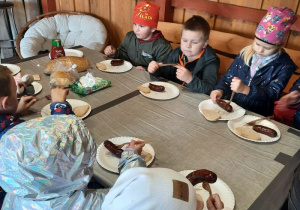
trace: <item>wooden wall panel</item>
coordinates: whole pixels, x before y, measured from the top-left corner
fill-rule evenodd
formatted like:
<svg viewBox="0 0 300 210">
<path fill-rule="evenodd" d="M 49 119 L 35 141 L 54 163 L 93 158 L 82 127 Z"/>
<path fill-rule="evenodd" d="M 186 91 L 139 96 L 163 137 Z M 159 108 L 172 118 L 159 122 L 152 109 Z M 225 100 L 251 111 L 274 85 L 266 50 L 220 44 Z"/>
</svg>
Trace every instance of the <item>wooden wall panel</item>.
<svg viewBox="0 0 300 210">
<path fill-rule="evenodd" d="M 127 32 L 132 31 L 133 29 L 133 19 L 132 21 L 133 10 L 136 4 L 136 0 L 125 0 L 127 1 L 121 0 L 111 0 L 111 23 L 110 32 L 111 44 L 116 47 L 118 47 L 121 42 L 124 38 Z"/>
<path fill-rule="evenodd" d="M 291 49 L 298 50 L 300 51 L 300 30 L 299 32 L 297 31 L 291 31 L 289 38 L 288 36 L 288 40 L 286 46 L 286 47 Z M 296 14 L 299 15 L 300 15 L 300 8 L 298 5 L 298 9 Z M 300 66 L 299 67 L 300 69 Z"/>
<path fill-rule="evenodd" d="M 294 12 L 296 11 L 298 4 L 299 1 L 297 0 L 264 0 L 262 5 L 262 9 L 268 10 L 267 9 L 271 6 L 283 6 L 291 8 Z"/>
<path fill-rule="evenodd" d="M 110 43 L 117 47 L 120 44 L 127 32 L 132 30 L 132 14 L 134 6 L 141 0 L 55 0 L 56 2 L 57 10 L 74 10 L 82 12 L 86 12 L 101 19 L 109 31 Z M 200 12 L 178 8 L 174 8 L 173 21 L 175 23 L 182 23 L 192 16 L 195 15 L 199 15 L 205 18 L 209 23 L 212 29 L 225 32 L 234 33 L 249 38 L 253 38 L 257 25 L 257 23 L 231 19 Z M 237 5 L 245 7 L 267 10 L 270 5 L 275 6 L 286 6 L 291 8 L 296 12 L 300 0 L 286 1 L 288 0 L 251 0 L 253 1 L 245 0 L 209 0 L 215 2 Z M 300 50 L 300 36 L 298 32 L 291 32 L 286 44 L 286 47 L 293 49 Z M 296 13 L 300 16 L 299 12 Z M 155 0 L 150 1 L 155 2 Z"/>
<path fill-rule="evenodd" d="M 104 24 L 108 32 L 109 43 L 112 39 L 111 35 L 112 35 L 110 24 L 111 26 L 110 19 L 110 0 L 100 0 L 102 1 L 96 0 L 90 0 L 90 13 L 94 16 L 100 19 Z"/>
<path fill-rule="evenodd" d="M 80 12 L 84 12 L 88 14 L 90 13 L 90 0 L 75 0 L 75 11 Z"/>
<path fill-rule="evenodd" d="M 255 32 L 257 25 L 256 23 L 249 22 L 241 20 L 234 20 L 226 18 L 221 17 L 217 17 L 215 23 L 214 28 L 212 29 L 222 31 L 224 32 L 233 33 L 250 38 L 252 38 Z M 260 9 L 263 0 L 256 0 L 252 1 L 242 0 L 219 0 L 220 3 L 225 3 L 252 8 Z"/>
<path fill-rule="evenodd" d="M 55 0 L 56 4 L 56 10 L 58 11 L 62 10 L 61 5 L 61 0 Z"/>
<path fill-rule="evenodd" d="M 184 14 L 185 10 L 181 8 L 174 8 L 173 22 L 176 23 L 180 23 L 181 25 L 184 21 Z"/>
<path fill-rule="evenodd" d="M 74 1 L 76 0 L 59 0 L 58 3 L 59 1 L 59 6 L 57 10 L 64 10 L 71 11 L 75 11 L 75 3 Z"/>
</svg>

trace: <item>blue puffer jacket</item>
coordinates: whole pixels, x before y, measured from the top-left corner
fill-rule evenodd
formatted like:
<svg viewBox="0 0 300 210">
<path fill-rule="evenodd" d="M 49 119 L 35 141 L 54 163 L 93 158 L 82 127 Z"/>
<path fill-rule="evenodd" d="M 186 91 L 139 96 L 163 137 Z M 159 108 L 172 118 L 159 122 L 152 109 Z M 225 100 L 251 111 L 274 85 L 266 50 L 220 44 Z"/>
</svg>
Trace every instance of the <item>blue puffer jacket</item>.
<svg viewBox="0 0 300 210">
<path fill-rule="evenodd" d="M 274 107 L 274 102 L 280 98 L 280 95 L 287 84 L 290 78 L 295 71 L 298 67 L 294 63 L 286 52 L 283 49 L 282 52 L 278 59 L 271 62 L 256 72 L 253 78 L 251 78 L 250 73 L 250 67 L 246 65 L 244 61 L 240 55 L 237 56 L 227 71 L 218 84 L 214 89 L 219 89 L 223 90 L 223 98 L 229 99 L 231 92 L 230 84 L 233 77 L 237 77 L 241 79 L 244 84 L 250 86 L 250 91 L 248 95 L 237 93 L 234 96 L 233 101 L 242 107 L 250 111 L 266 116 L 272 115 Z"/>
<path fill-rule="evenodd" d="M 300 107 L 298 107 L 294 116 L 294 127 L 300 130 Z M 290 93 L 291 92 L 296 90 L 300 92 L 300 77 L 293 85 L 294 86 L 290 89 Z M 294 105 L 298 105 L 300 102 L 296 104 Z"/>
</svg>

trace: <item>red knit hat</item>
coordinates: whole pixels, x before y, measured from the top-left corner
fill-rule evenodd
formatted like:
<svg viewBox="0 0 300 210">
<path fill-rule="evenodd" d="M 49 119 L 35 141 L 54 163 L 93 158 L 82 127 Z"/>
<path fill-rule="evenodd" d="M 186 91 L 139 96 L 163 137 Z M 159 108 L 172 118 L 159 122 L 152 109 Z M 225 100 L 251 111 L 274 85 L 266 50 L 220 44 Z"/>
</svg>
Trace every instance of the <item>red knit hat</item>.
<svg viewBox="0 0 300 210">
<path fill-rule="evenodd" d="M 155 4 L 151 2 L 147 2 L 143 1 L 141 2 L 139 2 L 134 9 L 133 17 L 133 21 L 134 23 L 153 28 L 157 28 L 157 26 L 159 18 L 159 11 L 160 7 Z"/>
</svg>

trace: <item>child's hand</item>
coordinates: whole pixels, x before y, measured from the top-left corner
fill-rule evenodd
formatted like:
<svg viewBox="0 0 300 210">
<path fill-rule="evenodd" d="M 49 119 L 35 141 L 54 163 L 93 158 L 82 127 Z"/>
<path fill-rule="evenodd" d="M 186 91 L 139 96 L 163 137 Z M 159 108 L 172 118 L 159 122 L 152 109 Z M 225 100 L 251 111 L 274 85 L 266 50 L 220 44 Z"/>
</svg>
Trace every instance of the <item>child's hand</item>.
<svg viewBox="0 0 300 210">
<path fill-rule="evenodd" d="M 295 90 L 296 91 L 293 91 L 286 95 L 281 98 L 280 99 L 277 103 L 277 106 L 276 106 L 278 110 L 286 110 L 288 106 L 292 104 L 297 102 L 300 98 L 300 94 L 299 91 Z"/>
<path fill-rule="evenodd" d="M 221 200 L 218 194 L 212 194 L 211 198 L 208 198 L 207 202 L 207 206 L 208 210 L 220 210 L 224 208 L 224 204 Z"/>
<path fill-rule="evenodd" d="M 61 87 L 58 87 L 51 89 L 51 94 L 52 102 L 65 102 L 68 94 L 69 94 L 69 89 L 67 88 Z"/>
<path fill-rule="evenodd" d="M 136 69 L 146 71 L 146 69 L 142 66 L 136 66 Z"/>
<path fill-rule="evenodd" d="M 190 83 L 192 80 L 192 75 L 190 71 L 184 67 L 183 67 L 180 65 L 176 65 L 175 67 L 177 68 L 176 75 L 177 78 L 182 81 L 186 83 Z"/>
<path fill-rule="evenodd" d="M 21 73 L 16 74 L 18 75 L 13 76 L 16 83 L 17 87 L 21 87 L 22 86 L 26 87 L 26 84 L 22 81 L 22 77 Z"/>
<path fill-rule="evenodd" d="M 216 104 L 217 99 L 221 99 L 223 95 L 223 91 L 219 89 L 215 90 L 213 90 L 210 95 L 210 97 L 214 104 L 215 102 Z"/>
<path fill-rule="evenodd" d="M 26 111 L 37 101 L 35 97 L 33 96 L 25 96 L 21 97 L 20 101 L 19 101 L 17 109 L 15 114 L 20 114 L 24 111 Z"/>
<path fill-rule="evenodd" d="M 116 49 L 111 45 L 109 45 L 105 48 L 104 53 L 105 54 L 109 56 L 110 55 L 115 55 L 116 53 Z"/>
<path fill-rule="evenodd" d="M 158 63 L 155 61 L 151 61 L 148 66 L 148 72 L 151 73 L 155 73 L 160 66 L 158 65 L 162 63 Z"/>
<path fill-rule="evenodd" d="M 230 86 L 232 91 L 239 93 L 244 93 L 242 94 L 248 95 L 250 91 L 250 87 L 243 84 L 242 80 L 240 78 L 236 77 L 235 76 L 232 80 L 231 84 Z"/>
<path fill-rule="evenodd" d="M 142 146 L 143 148 L 145 144 L 144 141 L 136 140 L 138 141 L 132 140 L 131 141 L 127 147 L 128 148 L 132 148 L 136 150 L 137 150 L 138 154 L 141 155 L 142 150 Z"/>
</svg>

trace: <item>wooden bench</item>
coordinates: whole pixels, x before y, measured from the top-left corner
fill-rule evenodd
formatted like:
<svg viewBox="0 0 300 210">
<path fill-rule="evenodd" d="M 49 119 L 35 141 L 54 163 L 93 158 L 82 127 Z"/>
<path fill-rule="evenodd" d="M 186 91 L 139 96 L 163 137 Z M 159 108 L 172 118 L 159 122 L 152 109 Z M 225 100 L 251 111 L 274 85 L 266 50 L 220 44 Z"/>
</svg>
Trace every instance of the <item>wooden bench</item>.
<svg viewBox="0 0 300 210">
<path fill-rule="evenodd" d="M 236 56 L 240 51 L 243 48 L 253 43 L 253 39 L 246 38 L 238 35 L 234 34 L 211 30 L 210 35 L 209 41 L 209 45 L 214 49 L 221 61 L 219 72 L 219 79 L 223 76 L 233 61 Z M 180 46 L 181 36 L 181 31 L 182 25 L 177 23 L 163 22 L 159 21 L 157 29 L 161 30 L 165 38 L 170 41 L 173 49 Z M 284 48 L 298 67 L 300 67 L 300 52 L 295 50 Z M 288 93 L 290 89 L 293 84 L 299 77 L 300 73 L 300 69 L 299 68 L 291 78 L 288 84 L 282 93 Z"/>
</svg>

